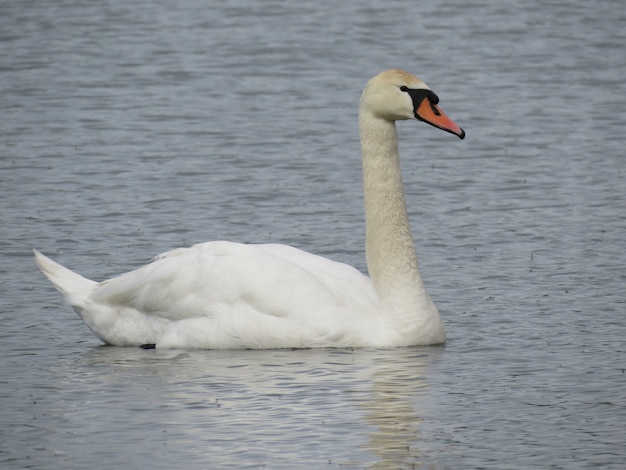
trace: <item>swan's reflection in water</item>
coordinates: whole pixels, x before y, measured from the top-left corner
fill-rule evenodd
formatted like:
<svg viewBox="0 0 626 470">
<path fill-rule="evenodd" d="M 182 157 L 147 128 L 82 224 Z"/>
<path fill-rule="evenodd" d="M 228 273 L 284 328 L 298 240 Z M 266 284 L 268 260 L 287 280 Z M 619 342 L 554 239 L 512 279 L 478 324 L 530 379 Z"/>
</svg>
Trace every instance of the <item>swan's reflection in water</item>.
<svg viewBox="0 0 626 470">
<path fill-rule="evenodd" d="M 424 374 L 443 352 L 443 348 L 430 347 L 381 350 L 167 351 L 147 351 L 130 348 L 98 347 L 72 360 L 73 364 L 58 364 L 59 371 L 73 371 L 66 382 L 66 388 L 83 389 L 77 396 L 90 396 L 90 410 L 85 413 L 85 422 L 72 424 L 83 429 L 84 443 L 97 439 L 100 444 L 113 436 L 117 441 L 116 451 L 124 453 L 124 444 L 119 444 L 120 436 L 141 434 L 144 439 L 139 447 L 145 455 L 165 449 L 169 452 L 162 463 L 186 461 L 188 468 L 209 463 L 214 468 L 230 465 L 261 464 L 268 468 L 318 467 L 323 463 L 340 464 L 342 468 L 400 469 L 421 466 L 425 461 L 420 425 L 432 397 Z M 115 434 L 102 433 L 110 423 L 115 423 Z M 81 421 L 81 414 L 74 408 L 69 419 Z"/>
<path fill-rule="evenodd" d="M 421 446 L 422 441 L 420 427 L 424 414 L 430 400 L 428 389 L 429 385 L 424 378 L 424 371 L 433 360 L 433 355 L 439 352 L 435 349 L 423 348 L 386 351 L 374 361 L 373 367 L 371 396 L 362 397 L 357 405 L 365 411 L 364 419 L 374 427 L 364 447 L 376 455 L 378 460 L 368 467 L 375 469 L 392 469 L 415 468 L 424 463 L 424 453 Z"/>
</svg>

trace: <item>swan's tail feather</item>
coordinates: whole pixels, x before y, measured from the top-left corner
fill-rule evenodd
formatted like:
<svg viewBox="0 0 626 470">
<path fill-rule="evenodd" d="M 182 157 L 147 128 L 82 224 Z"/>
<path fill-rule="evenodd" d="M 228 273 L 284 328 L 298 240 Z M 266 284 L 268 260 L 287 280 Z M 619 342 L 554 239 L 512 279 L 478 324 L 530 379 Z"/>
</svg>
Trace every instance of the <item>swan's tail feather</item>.
<svg viewBox="0 0 626 470">
<path fill-rule="evenodd" d="M 37 265 L 55 287 L 64 297 L 67 302 L 74 306 L 81 305 L 82 301 L 89 295 L 97 283 L 82 276 L 57 263 L 34 249 L 33 250 Z"/>
</svg>

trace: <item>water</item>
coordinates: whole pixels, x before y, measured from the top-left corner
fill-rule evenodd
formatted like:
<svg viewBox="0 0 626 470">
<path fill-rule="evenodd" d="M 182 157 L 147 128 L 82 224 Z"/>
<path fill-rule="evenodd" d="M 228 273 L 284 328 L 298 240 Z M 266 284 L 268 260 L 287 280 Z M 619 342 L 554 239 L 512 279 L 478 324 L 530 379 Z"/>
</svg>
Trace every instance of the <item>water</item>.
<svg viewBox="0 0 626 470">
<path fill-rule="evenodd" d="M 624 191 L 626 99 L 624 52 L 626 12 L 619 1 L 587 2 L 442 1 L 417 7 L 401 1 L 377 2 L 167 2 L 137 0 L 130 2 L 4 2 L 0 7 L 0 185 L 2 197 L 0 233 L 0 398 L 0 462 L 3 468 L 297 468 L 620 468 L 624 461 L 626 337 L 626 207 Z M 166 249 L 212 239 L 285 242 L 365 269 L 356 107 L 365 80 L 388 67 L 401 67 L 421 75 L 440 95 L 442 108 L 468 132 L 465 142 L 416 122 L 399 125 L 409 211 L 425 280 L 444 317 L 450 339 L 445 347 L 343 351 L 150 351 L 102 347 L 35 268 L 30 250 L 34 246 L 93 280 L 131 270 Z"/>
</svg>

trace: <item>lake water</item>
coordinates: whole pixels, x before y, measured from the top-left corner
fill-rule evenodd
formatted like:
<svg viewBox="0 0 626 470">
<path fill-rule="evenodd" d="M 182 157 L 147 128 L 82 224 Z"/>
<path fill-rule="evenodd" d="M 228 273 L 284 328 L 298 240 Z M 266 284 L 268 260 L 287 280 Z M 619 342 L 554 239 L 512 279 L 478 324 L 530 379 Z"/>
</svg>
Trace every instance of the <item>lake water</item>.
<svg viewBox="0 0 626 470">
<path fill-rule="evenodd" d="M 622 468 L 626 459 L 626 101 L 626 9 L 620 0 L 590 3 L 582 1 L 445 0 L 421 4 L 401 0 L 348 2 L 144 1 L 49 1 L 0 3 L 0 399 L 0 467 L 33 469 L 144 468 L 538 469 Z M 444 318 L 450 338 L 445 346 L 386 350 L 222 351 L 149 351 L 101 346 L 35 267 L 32 246 L 96 281 L 133 269 L 167 249 L 213 239 L 287 243 L 365 269 L 360 164 L 355 108 L 363 86 L 372 75 L 392 66 L 418 73 L 440 95 L 442 108 L 468 132 L 464 141 L 417 122 L 400 123 L 399 129 L 409 212 L 425 281 Z"/>
</svg>

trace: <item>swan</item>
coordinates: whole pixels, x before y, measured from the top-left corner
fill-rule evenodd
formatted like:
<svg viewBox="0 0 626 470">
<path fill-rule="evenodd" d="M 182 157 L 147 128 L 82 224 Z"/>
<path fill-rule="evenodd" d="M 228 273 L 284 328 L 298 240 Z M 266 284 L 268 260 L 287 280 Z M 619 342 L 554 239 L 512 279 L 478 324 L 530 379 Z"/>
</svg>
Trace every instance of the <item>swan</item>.
<svg viewBox="0 0 626 470">
<path fill-rule="evenodd" d="M 243 244 L 225 241 L 212 241 L 163 253 L 141 268 L 101 282 L 87 279 L 34 250 L 36 262 L 42 271 L 98 338 L 109 345 L 161 348 L 230 349 L 393 347 L 440 344 L 446 341 L 445 329 L 437 308 L 426 291 L 419 269 L 408 219 L 398 153 L 396 120 L 419 120 L 464 139 L 465 132 L 441 111 L 437 95 L 419 78 L 403 70 L 386 70 L 369 80 L 361 96 L 358 116 L 362 159 L 363 185 L 366 220 L 366 258 L 369 277 L 350 266 L 282 244 Z"/>
</svg>

